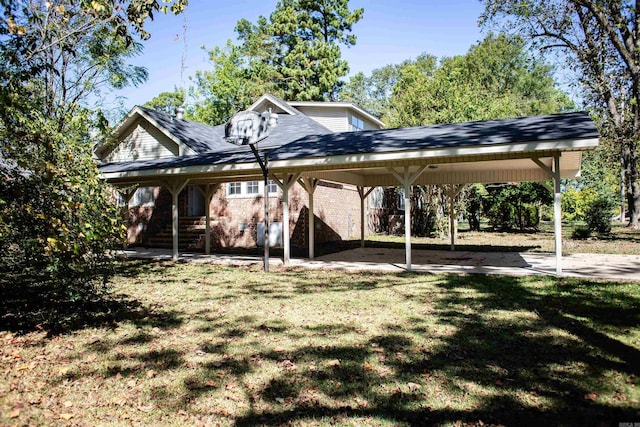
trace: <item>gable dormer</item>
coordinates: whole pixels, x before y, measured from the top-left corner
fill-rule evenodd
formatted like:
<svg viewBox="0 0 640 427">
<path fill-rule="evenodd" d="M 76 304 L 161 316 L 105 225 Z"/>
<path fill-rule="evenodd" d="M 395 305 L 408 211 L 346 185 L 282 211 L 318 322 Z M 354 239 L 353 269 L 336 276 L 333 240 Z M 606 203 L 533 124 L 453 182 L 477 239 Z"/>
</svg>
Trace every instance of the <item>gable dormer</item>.
<svg viewBox="0 0 640 427">
<path fill-rule="evenodd" d="M 383 122 L 376 117 L 355 105 L 347 102 L 323 102 L 301 101 L 289 101 L 288 104 L 296 109 L 334 132 L 338 132 L 381 129 L 385 126 Z"/>
<path fill-rule="evenodd" d="M 166 123 L 182 120 L 166 114 L 136 106 L 131 111 L 116 127 L 114 131 L 111 144 L 103 144 L 97 147 L 95 151 L 97 157 L 104 162 L 117 162 L 151 160 L 196 154 L 196 152 L 179 139 L 171 129 L 167 129 Z"/>
<path fill-rule="evenodd" d="M 250 106 L 249 110 L 260 112 L 271 111 L 275 113 L 293 115 L 302 114 L 310 118 L 333 132 L 338 132 L 381 129 L 386 125 L 376 117 L 352 103 L 344 102 L 291 101 L 284 101 L 272 95 L 264 95 Z"/>
</svg>

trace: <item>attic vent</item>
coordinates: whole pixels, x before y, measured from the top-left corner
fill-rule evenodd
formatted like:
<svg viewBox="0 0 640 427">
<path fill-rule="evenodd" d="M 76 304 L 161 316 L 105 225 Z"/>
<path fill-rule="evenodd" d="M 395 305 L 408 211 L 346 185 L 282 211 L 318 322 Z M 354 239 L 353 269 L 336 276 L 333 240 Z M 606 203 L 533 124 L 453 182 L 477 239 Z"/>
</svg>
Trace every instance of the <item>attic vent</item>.
<svg viewBox="0 0 640 427">
<path fill-rule="evenodd" d="M 178 120 L 183 120 L 184 118 L 185 109 L 182 107 L 177 107 L 175 111 L 175 118 Z"/>
</svg>

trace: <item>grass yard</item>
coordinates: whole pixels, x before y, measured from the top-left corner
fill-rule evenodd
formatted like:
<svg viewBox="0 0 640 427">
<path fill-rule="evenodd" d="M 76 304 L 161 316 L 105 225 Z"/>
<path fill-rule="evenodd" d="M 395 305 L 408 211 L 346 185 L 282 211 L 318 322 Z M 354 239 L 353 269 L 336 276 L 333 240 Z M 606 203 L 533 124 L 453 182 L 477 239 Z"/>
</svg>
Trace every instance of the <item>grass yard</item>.
<svg viewBox="0 0 640 427">
<path fill-rule="evenodd" d="M 470 232 L 466 223 L 461 222 L 456 243 L 457 250 L 485 251 L 532 252 L 555 252 L 554 227 L 553 222 L 541 222 L 538 231 L 522 232 L 494 232 L 489 230 L 487 224 L 482 225 L 487 228 L 480 232 Z M 612 231 L 609 235 L 595 235 L 586 239 L 572 239 L 572 233 L 576 228 L 585 225 L 581 222 L 566 222 L 562 224 L 563 244 L 563 254 L 584 253 L 594 253 L 640 255 L 640 230 L 628 228 L 623 224 L 613 222 Z M 431 249 L 450 250 L 450 241 L 448 237 L 443 239 L 438 237 L 412 237 L 412 243 L 415 249 Z M 404 236 L 382 235 L 371 235 L 367 237 L 369 246 L 380 245 L 384 246 L 395 245 L 399 247 L 404 247 Z M 360 245 L 358 240 L 352 246 Z"/>
<path fill-rule="evenodd" d="M 609 425 L 617 427 L 622 422 L 640 422 L 640 285 L 628 283 L 611 283 L 549 278 L 361 274 L 321 271 L 279 271 L 266 275 L 257 268 L 236 268 L 202 264 L 142 262 L 124 263 L 120 275 L 113 280 L 119 303 L 99 323 L 50 337 L 39 331 L 22 334 L 0 332 L 0 425 L 373 425 Z"/>
</svg>

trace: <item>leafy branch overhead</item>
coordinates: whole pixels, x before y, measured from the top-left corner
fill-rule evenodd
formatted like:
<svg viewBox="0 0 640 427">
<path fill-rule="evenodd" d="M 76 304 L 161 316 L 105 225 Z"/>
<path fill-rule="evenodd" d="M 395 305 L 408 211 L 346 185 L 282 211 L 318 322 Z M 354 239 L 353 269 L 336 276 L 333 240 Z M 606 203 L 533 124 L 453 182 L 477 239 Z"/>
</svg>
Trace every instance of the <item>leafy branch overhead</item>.
<svg viewBox="0 0 640 427">
<path fill-rule="evenodd" d="M 90 108 L 91 100 L 100 99 L 101 90 L 139 84 L 147 78 L 146 69 L 129 65 L 129 59 L 140 52 L 142 41 L 150 37 L 143 26 L 157 13 L 167 10 L 178 13 L 186 6 L 187 0 L 157 2 L 153 0 L 110 1 L 102 0 L 61 1 L 9 0 L 2 2 L 0 25 L 0 131 L 0 272 L 0 288 L 7 292 L 46 295 L 49 300 L 78 309 L 70 315 L 43 314 L 40 321 L 43 328 L 59 329 L 74 321 L 73 317 L 102 297 L 107 276 L 112 272 L 111 250 L 121 247 L 123 240 L 120 214 L 105 183 L 100 179 L 92 154 L 93 146 L 107 127 L 107 123 L 99 108 Z M 44 299 L 27 298 L 27 304 L 36 304 Z M 29 307 L 37 312 L 40 307 Z"/>
<path fill-rule="evenodd" d="M 629 209 L 629 225 L 640 228 L 640 171 L 638 167 L 638 142 L 640 138 L 640 31 L 637 3 L 629 0 L 606 2 L 591 0 L 558 0 L 548 1 L 498 0 L 485 0 L 485 12 L 480 21 L 486 25 L 498 25 L 509 31 L 523 35 L 544 52 L 553 53 L 562 61 L 565 71 L 570 71 L 574 82 L 580 85 L 585 102 L 601 120 L 601 133 L 613 149 L 612 157 L 620 159 L 620 166 L 624 177 L 625 195 Z"/>
</svg>

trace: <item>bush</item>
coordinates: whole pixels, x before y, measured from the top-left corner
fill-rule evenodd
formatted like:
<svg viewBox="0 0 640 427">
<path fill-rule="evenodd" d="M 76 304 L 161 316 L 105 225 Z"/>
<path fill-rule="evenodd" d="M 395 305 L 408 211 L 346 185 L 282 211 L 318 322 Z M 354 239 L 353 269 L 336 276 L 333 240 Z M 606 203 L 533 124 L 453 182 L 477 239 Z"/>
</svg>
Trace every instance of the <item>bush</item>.
<svg viewBox="0 0 640 427">
<path fill-rule="evenodd" d="M 610 233 L 611 229 L 611 219 L 615 206 L 613 201 L 605 196 L 600 195 L 588 204 L 585 210 L 585 221 L 589 230 L 604 234 Z"/>
<path fill-rule="evenodd" d="M 513 220 L 514 216 L 513 212 L 513 208 L 510 203 L 505 201 L 501 201 L 492 205 L 487 214 L 490 226 L 494 229 L 500 230 L 504 230 L 511 229 L 513 225 Z"/>
</svg>

